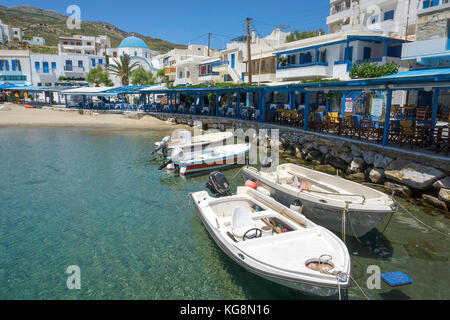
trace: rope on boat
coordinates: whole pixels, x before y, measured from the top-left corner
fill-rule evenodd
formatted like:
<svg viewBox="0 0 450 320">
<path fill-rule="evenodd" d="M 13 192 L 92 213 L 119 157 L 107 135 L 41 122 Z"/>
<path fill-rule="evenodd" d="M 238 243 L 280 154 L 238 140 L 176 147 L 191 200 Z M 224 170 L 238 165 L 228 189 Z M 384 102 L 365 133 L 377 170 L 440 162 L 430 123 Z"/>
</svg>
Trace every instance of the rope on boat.
<svg viewBox="0 0 450 320">
<path fill-rule="evenodd" d="M 332 275 L 336 276 L 338 284 L 339 292 L 339 300 L 341 300 L 340 280 L 341 277 L 345 275 L 349 277 L 357 286 L 361 292 L 365 297 L 367 300 L 371 300 L 362 288 L 361 288 L 356 280 L 356 279 L 349 274 L 341 271 L 336 271 L 332 272 L 328 271 L 327 273 L 330 275 Z"/>
<path fill-rule="evenodd" d="M 438 233 L 442 234 L 447 237 L 450 237 L 450 233 L 446 233 L 436 229 L 428 225 L 419 219 L 408 210 L 402 205 L 398 202 L 397 202 L 400 207 L 401 208 L 407 213 L 414 219 L 418 222 L 427 227 L 433 231 L 437 232 Z"/>
</svg>

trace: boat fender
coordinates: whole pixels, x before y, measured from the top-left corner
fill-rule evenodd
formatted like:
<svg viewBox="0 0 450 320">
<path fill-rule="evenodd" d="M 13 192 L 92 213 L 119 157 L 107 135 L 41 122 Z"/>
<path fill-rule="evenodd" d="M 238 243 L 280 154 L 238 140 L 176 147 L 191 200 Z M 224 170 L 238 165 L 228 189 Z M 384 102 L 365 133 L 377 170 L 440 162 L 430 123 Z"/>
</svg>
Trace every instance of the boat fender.
<svg viewBox="0 0 450 320">
<path fill-rule="evenodd" d="M 256 182 L 251 180 L 247 180 L 245 183 L 245 187 L 248 187 L 252 189 L 257 190 L 257 184 Z"/>
<path fill-rule="evenodd" d="M 296 212 L 300 213 L 303 206 L 301 201 L 300 200 L 296 200 L 291 204 L 290 209 Z"/>
</svg>

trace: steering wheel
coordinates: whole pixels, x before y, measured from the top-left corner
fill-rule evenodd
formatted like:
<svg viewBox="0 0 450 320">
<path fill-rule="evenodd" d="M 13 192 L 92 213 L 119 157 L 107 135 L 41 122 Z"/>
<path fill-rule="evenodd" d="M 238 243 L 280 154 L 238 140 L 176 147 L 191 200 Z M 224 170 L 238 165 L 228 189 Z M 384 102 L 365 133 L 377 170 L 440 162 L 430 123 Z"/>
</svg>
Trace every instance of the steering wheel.
<svg viewBox="0 0 450 320">
<path fill-rule="evenodd" d="M 244 242 L 247 238 L 249 240 L 257 238 L 261 238 L 262 236 L 262 230 L 258 228 L 254 228 L 249 230 L 244 234 L 243 239 Z M 253 231 L 256 231 L 254 235 L 250 236 L 248 236 L 246 235 Z"/>
</svg>

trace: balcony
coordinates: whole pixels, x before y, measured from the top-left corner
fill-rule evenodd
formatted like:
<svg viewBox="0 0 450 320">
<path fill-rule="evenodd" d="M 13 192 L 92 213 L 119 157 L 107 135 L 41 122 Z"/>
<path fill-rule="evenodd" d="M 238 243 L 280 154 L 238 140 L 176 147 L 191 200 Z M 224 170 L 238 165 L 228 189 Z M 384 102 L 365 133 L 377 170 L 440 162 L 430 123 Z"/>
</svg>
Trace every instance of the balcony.
<svg viewBox="0 0 450 320">
<path fill-rule="evenodd" d="M 337 22 L 342 21 L 352 16 L 352 10 L 350 9 L 346 9 L 339 12 L 334 13 L 330 14 L 331 15 L 327 17 L 327 24 L 331 24 Z"/>
<path fill-rule="evenodd" d="M 304 78 L 324 78 L 332 76 L 329 71 L 328 64 L 327 62 L 313 62 L 313 63 L 293 65 L 283 66 L 277 66 L 276 77 L 279 78 L 285 79 Z"/>
<path fill-rule="evenodd" d="M 174 67 L 168 67 L 164 69 L 165 75 L 174 74 L 176 74 L 176 68 Z"/>
<path fill-rule="evenodd" d="M 402 56 L 402 60 L 413 60 L 425 58 L 440 57 L 438 56 L 450 55 L 450 51 L 447 48 L 447 38 L 440 38 L 436 39 L 412 42 L 403 44 Z"/>
<path fill-rule="evenodd" d="M 73 66 L 67 65 L 65 66 L 64 67 L 64 71 L 69 72 L 84 73 L 85 71 L 84 65 L 83 67 L 77 66 Z"/>
</svg>

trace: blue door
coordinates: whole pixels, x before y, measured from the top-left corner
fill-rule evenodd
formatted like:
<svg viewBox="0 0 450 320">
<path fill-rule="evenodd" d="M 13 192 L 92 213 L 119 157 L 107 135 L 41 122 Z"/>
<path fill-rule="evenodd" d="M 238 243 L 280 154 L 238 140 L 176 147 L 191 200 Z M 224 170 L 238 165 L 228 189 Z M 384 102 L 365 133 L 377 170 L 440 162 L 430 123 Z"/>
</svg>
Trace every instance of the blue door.
<svg viewBox="0 0 450 320">
<path fill-rule="evenodd" d="M 234 69 L 235 67 L 235 54 L 232 54 L 231 57 L 231 68 Z"/>
<path fill-rule="evenodd" d="M 345 57 L 347 61 L 353 62 L 353 47 L 346 47 L 345 50 Z"/>
</svg>

